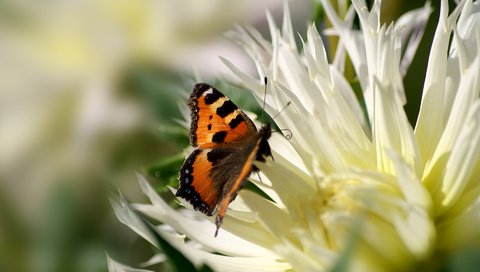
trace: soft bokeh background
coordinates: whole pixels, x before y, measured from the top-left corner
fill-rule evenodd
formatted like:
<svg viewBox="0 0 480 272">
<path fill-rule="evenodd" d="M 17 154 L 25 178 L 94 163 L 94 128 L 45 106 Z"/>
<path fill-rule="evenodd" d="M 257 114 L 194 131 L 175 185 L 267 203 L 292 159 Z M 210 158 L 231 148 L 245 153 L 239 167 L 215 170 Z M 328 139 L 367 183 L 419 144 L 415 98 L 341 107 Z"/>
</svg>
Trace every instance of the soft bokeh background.
<svg viewBox="0 0 480 272">
<path fill-rule="evenodd" d="M 188 144 L 186 130 L 176 122 L 182 118 L 177 107 L 183 106 L 196 77 L 220 85 L 217 80 L 228 78 L 228 73 L 217 57 L 222 56 L 248 71 L 254 68 L 239 48 L 221 35 L 236 24 L 249 23 L 266 34 L 267 29 L 264 11 L 267 6 L 281 23 L 283 1 L 161 0 L 54 0 L 46 1 L 0 0 L 0 271 L 27 271 L 40 272 L 63 271 L 107 271 L 105 257 L 106 252 L 115 259 L 134 265 L 146 261 L 151 255 L 151 247 L 114 217 L 107 194 L 118 187 L 130 200 L 143 201 L 135 175 L 136 171 L 148 171 L 148 165 L 155 165 L 169 171 L 150 174 L 151 182 L 161 190 L 168 182 L 175 184 L 175 176 L 182 159 L 182 151 Z M 433 1 L 434 11 L 418 53 L 405 80 L 408 99 L 407 110 L 410 120 L 414 123 L 418 109 L 422 80 L 439 4 Z M 323 27 L 322 17 L 311 0 L 289 1 L 294 25 L 299 33 L 304 33 L 307 23 L 316 17 Z M 384 20 L 388 22 L 406 11 L 423 5 L 426 1 L 384 1 Z"/>
</svg>

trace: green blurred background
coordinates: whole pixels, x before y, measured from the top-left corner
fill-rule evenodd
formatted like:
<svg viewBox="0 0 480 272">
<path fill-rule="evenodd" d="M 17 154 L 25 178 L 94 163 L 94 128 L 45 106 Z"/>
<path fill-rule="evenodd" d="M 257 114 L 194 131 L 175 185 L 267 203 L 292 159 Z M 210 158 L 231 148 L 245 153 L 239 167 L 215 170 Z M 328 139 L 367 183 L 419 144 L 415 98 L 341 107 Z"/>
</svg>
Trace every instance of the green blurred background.
<svg viewBox="0 0 480 272">
<path fill-rule="evenodd" d="M 161 191 L 170 183 L 176 186 L 176 174 L 183 157 L 183 149 L 188 145 L 186 129 L 178 122 L 183 120 L 179 107 L 185 105 L 186 98 L 196 79 L 200 78 L 223 89 L 231 89 L 217 81 L 228 77 L 228 72 L 217 57 L 226 57 L 244 70 L 253 72 L 253 67 L 241 50 L 221 35 L 236 24 L 252 24 L 268 37 L 264 11 L 267 6 L 280 24 L 284 1 L 159 0 L 121 0 L 62 0 L 34 1 L 0 0 L 0 271 L 32 272 L 77 271 L 107 271 L 105 253 L 115 259 L 134 266 L 148 260 L 152 254 L 151 246 L 115 219 L 108 198 L 108 193 L 117 188 L 132 201 L 141 202 L 145 200 L 140 191 L 135 174 L 149 169 L 163 169 L 162 173 L 147 171 L 151 182 Z M 406 109 L 411 122 L 415 122 L 419 101 L 429 47 L 438 15 L 439 1 L 432 1 L 434 10 L 418 53 L 404 81 L 408 99 Z M 302 34 L 314 16 L 316 1 L 289 1 L 295 29 Z M 424 5 L 425 1 L 383 1 L 383 21 L 388 22 L 406 11 Z M 254 107 L 247 99 L 241 106 Z M 232 88 L 231 95 L 240 96 Z M 318 24 L 323 24 L 321 15 Z"/>
</svg>

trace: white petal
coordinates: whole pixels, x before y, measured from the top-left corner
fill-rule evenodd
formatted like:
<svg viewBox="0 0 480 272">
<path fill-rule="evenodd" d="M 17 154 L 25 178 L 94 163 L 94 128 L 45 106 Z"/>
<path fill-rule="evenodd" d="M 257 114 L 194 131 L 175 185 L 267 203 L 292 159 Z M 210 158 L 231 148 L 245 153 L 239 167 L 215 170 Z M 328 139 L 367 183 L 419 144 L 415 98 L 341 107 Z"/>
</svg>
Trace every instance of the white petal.
<svg viewBox="0 0 480 272">
<path fill-rule="evenodd" d="M 393 152 L 389 152 L 394 164 L 397 179 L 400 187 L 406 200 L 408 205 L 405 209 L 405 214 L 401 215 L 398 213 L 394 214 L 393 221 L 401 238 L 412 253 L 414 253 L 420 259 L 428 256 L 433 247 L 436 236 L 431 213 L 432 205 L 430 197 L 428 193 L 413 172 L 410 166 L 406 165 L 399 156 Z"/>
<path fill-rule="evenodd" d="M 245 190 L 240 193 L 245 202 L 249 205 L 251 209 L 255 210 L 258 214 L 258 218 L 261 224 L 280 240 L 288 239 L 289 240 L 296 240 L 291 231 L 295 219 L 284 210 L 281 209 L 273 203 L 258 195 L 249 191 Z"/>
<path fill-rule="evenodd" d="M 145 239 L 153 245 L 159 247 L 157 240 L 155 236 L 151 231 L 145 224 L 143 220 L 139 218 L 131 208 L 121 194 L 118 204 L 115 200 L 111 200 L 112 206 L 117 217 L 119 221 L 131 228 L 132 230 Z"/>
<path fill-rule="evenodd" d="M 469 146 L 464 146 L 465 140 L 473 145 L 475 138 L 464 139 L 465 135 L 460 138 L 462 133 L 472 133 L 468 121 L 475 123 L 468 115 L 472 113 L 473 105 L 477 101 L 480 90 L 480 58 L 477 57 L 471 66 L 466 70 L 462 76 L 455 94 L 452 98 L 453 101 L 446 125 L 432 158 L 425 171 L 423 179 L 427 187 L 429 187 L 436 206 L 438 214 L 445 212 L 453 203 L 456 200 L 463 189 L 466 181 L 461 179 L 466 177 L 455 176 L 459 173 L 459 168 L 455 166 L 455 163 L 465 164 L 465 152 L 471 150 Z M 455 158 L 451 158 L 452 154 L 457 154 Z M 466 167 L 470 163 L 466 160 L 467 164 L 461 167 Z M 450 173 L 445 171 L 445 169 L 450 170 Z M 467 137 L 474 137 L 474 134 Z M 455 160 L 461 160 L 456 163 Z M 438 180 L 444 180 L 439 183 Z"/>
<path fill-rule="evenodd" d="M 458 17 L 461 5 L 457 6 L 457 8 L 448 18 L 448 2 L 445 0 L 441 1 L 440 17 L 431 48 L 429 58 L 422 96 L 422 100 L 415 128 L 415 135 L 418 141 L 422 158 L 422 164 L 427 170 L 425 174 L 428 174 L 428 167 L 429 160 L 432 156 L 443 132 L 445 123 L 443 116 L 445 110 L 445 84 L 447 72 L 447 52 L 449 44 L 449 40 L 453 25 Z"/>
<path fill-rule="evenodd" d="M 403 194 L 403 196 L 407 202 L 413 205 L 417 205 L 423 209 L 429 214 L 432 210 L 432 201 L 428 192 L 415 174 L 413 170 L 410 165 L 406 164 L 400 156 L 396 153 L 390 150 L 388 153 L 394 165 L 395 171 L 395 175 L 398 181 L 398 184 Z"/>
<path fill-rule="evenodd" d="M 420 161 L 418 147 L 415 139 L 413 135 L 413 131 L 406 116 L 402 105 L 396 95 L 388 90 L 389 86 L 385 86 L 376 80 L 377 85 L 375 95 L 375 111 L 373 127 L 374 135 L 373 137 L 376 148 L 377 156 L 377 166 L 380 171 L 393 174 L 395 173 L 390 157 L 386 152 L 391 149 L 398 153 L 409 166 L 411 166 L 416 174 L 421 173 L 419 162 Z"/>
<path fill-rule="evenodd" d="M 312 194 L 312 190 L 315 190 L 315 181 L 307 174 L 288 162 L 287 158 L 282 157 L 280 154 L 274 153 L 275 162 L 270 164 L 255 163 L 272 183 L 272 187 L 281 199 L 285 206 L 294 208 L 299 204 L 298 199 L 302 199 L 304 197 Z"/>
<path fill-rule="evenodd" d="M 293 30 L 292 24 L 290 16 L 289 6 L 287 1 L 284 1 L 284 13 L 283 18 L 282 33 L 282 37 L 292 49 L 296 50 L 297 49 L 295 40 Z"/>
<path fill-rule="evenodd" d="M 291 263 L 295 270 L 296 271 L 304 271 L 308 272 L 321 271 L 327 271 L 327 266 L 324 262 L 323 265 L 320 256 L 316 256 L 307 254 L 302 250 L 292 243 L 284 242 L 286 243 L 275 248 L 279 252 L 286 257 L 290 264 Z"/>
<path fill-rule="evenodd" d="M 460 58 L 461 70 L 465 69 L 473 63 L 480 51 L 480 5 L 477 0 L 475 3 L 470 0 L 465 2 L 457 23 L 454 28 L 455 32 L 455 43 L 452 43 L 450 49 L 450 55 L 454 57 L 457 53 Z"/>
<path fill-rule="evenodd" d="M 161 263 L 165 262 L 167 259 L 167 258 L 164 253 L 159 253 L 154 255 L 148 260 L 140 264 L 140 266 L 145 267 Z"/>
<path fill-rule="evenodd" d="M 460 197 L 463 193 L 465 189 L 469 184 L 470 178 L 476 167 L 480 159 L 480 100 L 477 99 L 475 105 L 471 108 L 468 116 L 463 126 L 446 165 L 444 181 L 442 183 L 442 192 L 444 196 L 439 211 L 440 214 L 453 205 Z"/>
<path fill-rule="evenodd" d="M 411 207 L 406 215 L 394 214 L 393 222 L 398 232 L 409 251 L 413 253 L 418 259 L 422 259 L 428 257 L 431 253 L 436 240 L 436 235 L 435 226 L 431 223 L 433 222 L 425 210 L 418 207 Z"/>
<path fill-rule="evenodd" d="M 452 106 L 446 125 L 432 159 L 432 165 L 438 159 L 451 151 L 452 147 L 458 136 L 470 110 L 473 104 L 478 98 L 480 91 L 480 57 L 477 57 L 472 65 L 467 70 L 462 73 L 461 80 L 455 95 L 452 99 L 454 100 Z"/>
<path fill-rule="evenodd" d="M 413 10 L 406 13 L 401 16 L 395 23 L 395 27 L 400 28 L 402 33 L 402 48 L 406 48 L 402 58 L 400 69 L 402 74 L 404 77 L 414 57 L 415 53 L 422 38 L 430 15 L 432 11 L 430 2 L 426 2 L 424 7 Z"/>
<path fill-rule="evenodd" d="M 351 87 L 343 75 L 335 67 L 331 67 L 330 70 L 334 84 L 334 85 L 342 95 L 352 112 L 358 123 L 362 128 L 365 134 L 369 138 L 371 138 L 371 129 L 366 117 L 365 113 L 356 96 Z"/>
<path fill-rule="evenodd" d="M 139 269 L 136 269 L 120 263 L 114 260 L 107 255 L 107 263 L 108 271 L 111 272 L 154 272 L 150 270 Z"/>
<path fill-rule="evenodd" d="M 177 236 L 173 236 L 160 232 L 159 234 L 191 261 L 198 267 L 202 266 L 204 263 L 216 271 L 230 271 L 234 272 L 257 271 L 285 271 L 291 269 L 290 265 L 274 257 L 249 257 L 231 256 L 233 257 L 209 253 L 185 244 L 181 238 L 180 240 Z"/>
<path fill-rule="evenodd" d="M 324 45 L 315 25 L 311 25 L 307 31 L 307 45 L 304 45 L 304 53 L 306 57 L 307 67 L 309 68 L 310 76 L 312 79 L 318 75 L 322 79 L 326 80 L 331 81 L 331 77 L 329 71 L 330 70 Z"/>
<path fill-rule="evenodd" d="M 262 243 L 254 240 L 255 244 L 251 243 L 228 232 L 224 231 L 220 231 L 217 238 L 213 238 L 215 227 L 214 223 L 205 220 L 201 220 L 194 218 L 189 218 L 179 213 L 166 204 L 163 200 L 154 190 L 142 176 L 138 176 L 139 181 L 143 191 L 149 198 L 153 205 L 136 205 L 135 207 L 142 212 L 170 226 L 174 229 L 201 244 L 218 252 L 229 255 L 242 256 L 254 256 L 271 255 L 271 252 L 261 247 Z M 228 217 L 225 221 L 227 224 Z"/>
</svg>

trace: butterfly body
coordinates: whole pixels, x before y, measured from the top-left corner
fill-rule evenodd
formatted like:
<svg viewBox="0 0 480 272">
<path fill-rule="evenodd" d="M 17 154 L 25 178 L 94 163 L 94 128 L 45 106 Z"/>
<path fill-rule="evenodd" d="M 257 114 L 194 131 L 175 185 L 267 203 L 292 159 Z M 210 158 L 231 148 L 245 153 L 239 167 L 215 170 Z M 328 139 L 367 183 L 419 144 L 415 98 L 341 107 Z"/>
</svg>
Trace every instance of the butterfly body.
<svg viewBox="0 0 480 272">
<path fill-rule="evenodd" d="M 185 161 L 180 171 L 179 180 L 180 186 L 175 195 L 184 198 L 191 203 L 194 208 L 209 216 L 217 213 L 216 222 L 217 228 L 215 237 L 229 203 L 234 200 L 238 192 L 242 188 L 251 172 L 259 170 L 252 164 L 255 160 L 264 162 L 266 157 L 271 156 L 271 151 L 267 140 L 271 135 L 271 129 L 270 124 L 264 125 L 258 132 L 253 122 L 232 102 L 217 90 L 206 83 L 196 84 L 189 100 L 189 106 L 191 110 L 191 117 L 190 144 L 196 148 Z"/>
</svg>

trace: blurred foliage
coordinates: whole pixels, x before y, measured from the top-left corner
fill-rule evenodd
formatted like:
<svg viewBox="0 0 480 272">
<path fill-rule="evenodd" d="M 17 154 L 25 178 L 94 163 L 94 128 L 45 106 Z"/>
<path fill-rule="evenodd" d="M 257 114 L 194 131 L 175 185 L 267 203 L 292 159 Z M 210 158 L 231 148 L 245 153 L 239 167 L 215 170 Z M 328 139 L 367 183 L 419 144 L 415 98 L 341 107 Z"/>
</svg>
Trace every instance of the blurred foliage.
<svg viewBox="0 0 480 272">
<path fill-rule="evenodd" d="M 478 247 L 473 247 L 467 248 L 456 253 L 455 255 L 448 259 L 446 264 L 442 267 L 441 272 L 471 272 L 478 271 L 480 264 L 480 245 L 476 246 Z"/>
<path fill-rule="evenodd" d="M 148 108 L 149 112 L 153 118 L 152 122 L 153 130 L 156 136 L 172 144 L 182 147 L 188 145 L 188 131 L 177 122 L 184 119 L 180 112 L 179 107 L 185 100 L 188 88 L 181 85 L 181 76 L 161 67 L 158 67 L 153 64 L 139 64 L 133 65 L 124 71 L 124 75 L 121 79 L 119 87 L 123 90 L 123 94 L 130 97 L 136 97 L 140 100 L 141 104 Z"/>
<path fill-rule="evenodd" d="M 147 174 L 149 176 L 162 180 L 166 181 L 166 185 L 174 187 L 178 184 L 177 178 L 178 172 L 185 158 L 184 154 L 182 152 L 181 154 L 161 159 L 150 164 L 145 167 L 144 170 Z M 166 187 L 158 189 L 160 193 L 166 191 Z"/>
</svg>

